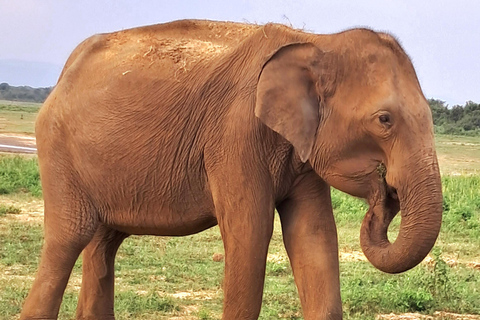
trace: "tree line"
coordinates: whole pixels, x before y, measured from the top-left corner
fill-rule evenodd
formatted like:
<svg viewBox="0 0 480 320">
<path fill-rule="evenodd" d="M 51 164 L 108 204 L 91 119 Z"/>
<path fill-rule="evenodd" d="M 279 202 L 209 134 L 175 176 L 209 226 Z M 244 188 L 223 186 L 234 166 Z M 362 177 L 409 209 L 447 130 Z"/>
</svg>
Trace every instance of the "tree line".
<svg viewBox="0 0 480 320">
<path fill-rule="evenodd" d="M 456 105 L 452 107 L 448 107 L 444 101 L 433 99 L 428 100 L 431 109 L 436 133 L 463 135 L 480 135 L 480 104 L 469 101 L 464 105 Z"/>
<path fill-rule="evenodd" d="M 0 100 L 18 101 L 29 102 L 34 102 L 43 103 L 54 87 L 38 88 L 34 88 L 27 86 L 11 86 L 7 83 L 0 83 Z"/>
</svg>

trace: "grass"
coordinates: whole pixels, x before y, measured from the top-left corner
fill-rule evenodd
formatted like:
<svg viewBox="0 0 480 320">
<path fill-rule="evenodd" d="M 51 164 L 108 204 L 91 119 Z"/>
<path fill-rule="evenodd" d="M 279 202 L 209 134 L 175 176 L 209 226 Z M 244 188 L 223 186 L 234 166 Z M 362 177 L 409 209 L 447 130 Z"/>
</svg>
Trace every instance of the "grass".
<svg viewBox="0 0 480 320">
<path fill-rule="evenodd" d="M 3 132 L 32 135 L 34 134 L 34 124 L 36 117 L 41 104 L 37 103 L 22 103 L 18 102 L 4 101 L 0 100 L 0 133 Z"/>
<path fill-rule="evenodd" d="M 21 213 L 21 209 L 15 206 L 10 205 L 0 204 L 0 216 L 4 216 L 7 214 L 17 214 Z"/>
<path fill-rule="evenodd" d="M 436 138 L 436 148 L 440 164 L 440 169 L 443 175 L 480 175 L 480 136 L 473 137 L 461 136 L 437 135 Z"/>
<path fill-rule="evenodd" d="M 30 193 L 34 196 L 41 196 L 41 187 L 39 179 L 38 163 L 36 158 L 24 158 L 17 156 L 2 156 L 0 159 L 0 194 L 6 194 L 22 192 L 26 193 Z"/>
<path fill-rule="evenodd" d="M 432 313 L 439 310 L 461 313 L 480 313 L 480 276 L 477 270 L 469 266 L 468 261 L 480 261 L 480 175 L 464 176 L 446 176 L 442 177 L 444 193 L 444 212 L 442 230 L 430 261 L 400 275 L 390 275 L 379 272 L 367 262 L 342 258 L 340 266 L 343 305 L 346 319 L 373 319 L 377 313 L 404 312 Z M 218 228 L 217 227 L 193 236 L 174 238 L 132 236 L 123 243 L 118 253 L 116 263 L 116 309 L 117 319 L 147 319 L 190 316 L 196 319 L 217 319 L 221 318 L 223 263 L 212 260 L 213 254 L 224 252 Z M 42 220 L 26 222 L 21 219 L 20 209 L 17 205 L 0 204 L 0 275 L 0 319 L 13 319 L 18 313 L 31 285 L 38 263 L 42 240 Z M 301 319 L 301 308 L 282 240 L 278 218 L 269 251 L 261 319 Z M 20 204 L 38 196 L 38 173 L 35 159 L 2 156 L 0 160 L 1 181 L 4 185 L 15 186 L 8 189 L 11 194 L 0 197 L 0 201 L 10 198 Z M 360 223 L 368 206 L 363 202 L 333 189 L 332 198 L 339 235 L 340 252 L 356 252 L 360 250 L 358 238 Z M 60 319 L 71 319 L 74 315 L 81 278 L 81 257 L 75 267 L 62 306 Z M 393 238 L 398 230 L 398 219 L 389 230 Z M 452 259 L 456 259 L 456 264 L 446 264 Z"/>
<path fill-rule="evenodd" d="M 368 206 L 361 201 L 333 189 L 332 199 L 339 236 L 341 283 L 344 319 L 374 319 L 378 313 L 420 312 L 426 314 L 441 311 L 480 314 L 480 271 L 472 267 L 472 262 L 480 262 L 480 137 L 453 137 L 439 135 L 436 140 L 441 169 L 444 195 L 444 213 L 441 233 L 429 260 L 401 275 L 390 275 L 382 273 L 362 259 L 358 237 L 361 222 Z M 115 307 L 117 319 L 166 319 L 174 317 L 181 319 L 220 319 L 222 310 L 223 262 L 217 262 L 211 257 L 216 253 L 223 253 L 223 244 L 217 227 L 192 236 L 174 238 L 133 236 L 125 240 L 118 252 L 116 262 L 116 293 Z M 16 319 L 33 280 L 38 265 L 43 236 L 41 214 L 29 214 L 38 210 L 41 193 L 36 159 L 0 155 L 0 319 Z M 261 319 L 302 319 L 301 307 L 289 264 L 283 245 L 278 218 L 269 250 Z M 33 120 L 39 105 L 23 105 L 9 106 L 0 101 L 0 132 L 4 132 L 2 119 L 12 119 L 8 128 L 16 128 L 14 132 L 33 133 Z M 61 308 L 60 319 L 73 319 L 81 281 L 81 257 L 74 268 Z M 399 219 L 395 219 L 389 230 L 389 238 L 394 239 L 398 231 Z M 24 119 L 18 118 L 23 113 Z"/>
</svg>

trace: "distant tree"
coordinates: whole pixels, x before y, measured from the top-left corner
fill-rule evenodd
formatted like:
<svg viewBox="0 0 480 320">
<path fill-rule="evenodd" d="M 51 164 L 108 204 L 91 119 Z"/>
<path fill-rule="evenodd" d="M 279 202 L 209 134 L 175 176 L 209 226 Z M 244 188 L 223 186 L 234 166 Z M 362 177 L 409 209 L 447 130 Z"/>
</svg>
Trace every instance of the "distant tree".
<svg viewBox="0 0 480 320">
<path fill-rule="evenodd" d="M 17 87 L 15 86 L 11 86 L 7 83 L 0 83 L 0 100 L 24 101 L 29 102 L 43 102 L 47 97 L 50 93 L 53 87 L 45 88 L 33 88 L 26 86 L 21 86 Z"/>
<path fill-rule="evenodd" d="M 448 108 L 444 101 L 432 99 L 429 99 L 428 101 L 432 111 L 432 115 L 435 128 L 435 132 L 447 134 L 461 134 L 476 135 L 480 134 L 480 104 L 470 101 L 466 102 L 465 106 L 457 105 L 452 108 Z"/>
<path fill-rule="evenodd" d="M 464 110 L 463 106 L 456 105 L 450 110 L 449 115 L 449 119 L 454 122 L 456 122 L 460 120 L 464 115 Z"/>
<path fill-rule="evenodd" d="M 435 125 L 442 125 L 447 122 L 448 122 L 449 114 L 449 110 L 446 105 L 444 101 L 433 99 L 429 99 L 428 102 L 430 106 L 432 113 L 433 121 Z"/>
<path fill-rule="evenodd" d="M 464 108 L 466 113 L 469 113 L 478 110 L 480 110 L 480 104 L 475 103 L 472 101 L 467 101 L 465 106 Z"/>
<path fill-rule="evenodd" d="M 457 122 L 458 126 L 462 128 L 466 131 L 468 131 L 480 129 L 480 108 L 469 112 L 465 111 L 466 115 L 460 120 Z"/>
</svg>

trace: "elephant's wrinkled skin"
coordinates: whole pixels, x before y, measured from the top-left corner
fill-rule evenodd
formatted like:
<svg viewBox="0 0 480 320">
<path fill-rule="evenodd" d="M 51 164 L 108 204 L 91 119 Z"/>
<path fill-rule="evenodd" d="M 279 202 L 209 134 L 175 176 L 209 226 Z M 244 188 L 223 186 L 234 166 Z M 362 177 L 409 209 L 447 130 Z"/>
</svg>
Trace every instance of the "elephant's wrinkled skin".
<svg viewBox="0 0 480 320">
<path fill-rule="evenodd" d="M 275 207 L 280 215 L 284 240 L 300 297 L 305 319 L 341 319 L 337 238 L 330 197 L 330 185 L 353 195 L 367 199 L 370 206 L 361 228 L 361 245 L 368 259 L 379 269 L 391 273 L 402 272 L 417 265 L 432 248 L 440 228 L 442 205 L 441 187 L 432 131 L 432 117 L 410 60 L 394 38 L 386 34 L 359 28 L 332 35 L 316 35 L 273 24 L 262 26 L 203 21 L 179 21 L 95 36 L 80 44 L 68 60 L 57 85 L 38 115 L 36 129 L 41 176 L 45 201 L 45 242 L 38 274 L 23 309 L 21 319 L 55 319 L 74 263 L 83 249 L 83 279 L 77 314 L 80 319 L 113 319 L 114 256 L 122 240 L 132 234 L 179 236 L 191 234 L 219 225 L 225 248 L 224 319 L 257 319 L 261 306 L 267 250 L 272 233 Z M 386 235 L 389 223 L 401 209 L 400 235 L 392 245 Z"/>
</svg>

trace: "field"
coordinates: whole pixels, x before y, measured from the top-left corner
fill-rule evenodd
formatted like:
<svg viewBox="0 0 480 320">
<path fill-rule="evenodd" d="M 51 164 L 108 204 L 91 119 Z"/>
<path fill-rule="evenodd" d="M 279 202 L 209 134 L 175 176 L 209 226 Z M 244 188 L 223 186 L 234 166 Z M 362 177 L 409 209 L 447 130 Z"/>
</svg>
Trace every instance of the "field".
<svg viewBox="0 0 480 320">
<path fill-rule="evenodd" d="M 393 319 L 392 314 L 416 313 L 401 319 L 418 319 L 421 315 L 432 315 L 437 319 L 480 319 L 480 137 L 437 136 L 437 148 L 443 177 L 444 203 L 444 216 L 441 234 L 432 253 L 416 268 L 400 275 L 388 275 L 377 270 L 368 263 L 361 252 L 358 239 L 361 221 L 367 209 L 364 202 L 334 190 L 332 196 L 339 237 L 342 296 L 345 319 Z M 220 259 L 224 249 L 217 226 L 207 231 L 193 236 L 177 238 L 131 236 L 121 246 L 116 259 L 116 296 L 115 307 L 117 319 L 217 319 L 221 318 L 223 263 Z M 0 319 L 16 319 L 33 280 L 42 244 L 42 227 L 43 211 L 36 159 L 1 155 L 0 163 Z M 261 319 L 301 319 L 301 309 L 288 260 L 283 246 L 278 218 L 269 251 Z M 75 267 L 62 304 L 60 319 L 74 319 L 77 295 L 81 284 L 81 257 Z M 23 121 L 28 113 L 33 119 L 36 113 L 13 108 L 4 108 L 0 102 L 0 119 L 12 116 L 7 128 L 15 128 L 15 133 L 33 133 L 32 121 Z M 399 221 L 395 220 L 390 229 L 391 237 L 395 237 Z M 22 120 L 18 116 L 18 112 L 25 112 Z M 451 313 L 465 314 L 462 318 Z M 0 127 L 0 133 L 8 131 Z"/>
<path fill-rule="evenodd" d="M 34 123 L 36 116 L 41 104 L 37 103 L 16 102 L 0 100 L 0 133 L 10 133 L 30 135 L 34 135 Z"/>
</svg>

